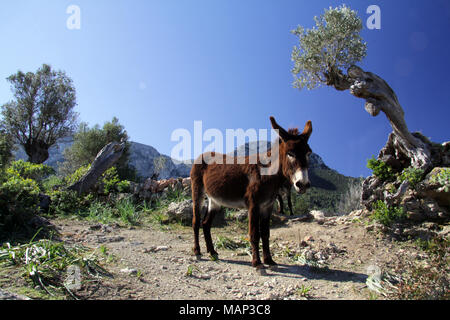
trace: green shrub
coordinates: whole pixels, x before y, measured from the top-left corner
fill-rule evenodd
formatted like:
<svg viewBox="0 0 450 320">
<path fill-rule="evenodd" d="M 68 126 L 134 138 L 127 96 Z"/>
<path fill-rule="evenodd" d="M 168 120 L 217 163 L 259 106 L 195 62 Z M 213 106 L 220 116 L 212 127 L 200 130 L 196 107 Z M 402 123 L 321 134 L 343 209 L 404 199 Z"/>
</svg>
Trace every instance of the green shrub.
<svg viewBox="0 0 450 320">
<path fill-rule="evenodd" d="M 388 226 L 394 222 L 402 219 L 406 217 L 405 213 L 402 207 L 388 207 L 383 201 L 379 200 L 373 204 L 372 209 L 372 213 L 371 218 L 377 221 L 386 226 Z"/>
<path fill-rule="evenodd" d="M 130 183 L 131 182 L 123 180 L 125 181 L 121 181 L 116 184 L 116 188 L 118 192 L 122 193 L 126 193 L 130 191 Z"/>
<path fill-rule="evenodd" d="M 401 182 L 408 180 L 409 183 L 412 188 L 415 188 L 417 184 L 423 180 L 424 172 L 422 169 L 418 169 L 411 167 L 404 169 L 399 177 Z"/>
<path fill-rule="evenodd" d="M 6 172 L 9 174 L 17 173 L 20 176 L 25 179 L 30 179 L 34 180 L 39 181 L 50 175 L 55 173 L 54 169 L 49 166 L 41 164 L 35 164 L 21 160 L 16 161 L 12 161 Z"/>
<path fill-rule="evenodd" d="M 437 183 L 443 186 L 446 193 L 447 192 L 450 190 L 450 168 L 441 168 L 438 173 L 432 175 L 431 180 L 432 183 Z"/>
<path fill-rule="evenodd" d="M 64 185 L 64 180 L 60 177 L 56 175 L 52 175 L 50 176 L 41 182 L 42 188 L 44 192 L 44 193 L 48 194 L 52 192 L 58 188 Z"/>
<path fill-rule="evenodd" d="M 392 168 L 384 162 L 380 160 L 377 160 L 373 155 L 372 158 L 368 160 L 367 165 L 368 168 L 372 170 L 374 175 L 379 178 L 383 181 L 393 181 L 395 178 L 395 174 Z"/>
<path fill-rule="evenodd" d="M 60 189 L 62 190 L 56 190 L 50 193 L 51 203 L 49 211 L 50 214 L 59 215 L 64 215 L 77 214 L 85 208 L 87 201 L 83 201 L 84 199 L 78 196 L 77 192 L 72 190 Z"/>
<path fill-rule="evenodd" d="M 72 185 L 77 182 L 87 173 L 90 168 L 90 165 L 86 165 L 79 168 L 73 173 L 65 177 L 64 180 L 65 185 L 68 186 Z"/>
<path fill-rule="evenodd" d="M 102 176 L 101 182 L 103 186 L 104 193 L 108 194 L 109 193 L 118 191 L 116 187 L 119 182 L 120 184 L 120 180 L 115 167 L 112 167 L 107 170 L 106 170 Z"/>
<path fill-rule="evenodd" d="M 33 179 L 25 179 L 16 172 L 9 172 L 6 177 L 6 181 L 0 184 L 0 225 L 2 225 L 8 230 L 18 225 L 22 225 L 27 219 L 31 215 L 35 214 L 38 210 L 39 200 L 39 194 L 40 190 L 38 185 Z"/>
</svg>

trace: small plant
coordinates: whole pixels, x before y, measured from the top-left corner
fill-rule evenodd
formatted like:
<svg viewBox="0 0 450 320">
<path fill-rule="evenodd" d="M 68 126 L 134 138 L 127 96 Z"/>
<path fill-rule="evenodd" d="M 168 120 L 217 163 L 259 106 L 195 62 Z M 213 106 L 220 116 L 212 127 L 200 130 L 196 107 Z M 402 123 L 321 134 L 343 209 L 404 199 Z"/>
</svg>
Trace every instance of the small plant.
<svg viewBox="0 0 450 320">
<path fill-rule="evenodd" d="M 432 183 L 437 183 L 443 186 L 445 192 L 449 192 L 450 188 L 450 168 L 442 168 L 436 173 L 432 175 L 431 180 Z"/>
<path fill-rule="evenodd" d="M 412 168 L 414 167 L 410 167 L 403 170 L 399 178 L 401 182 L 407 180 L 412 188 L 415 188 L 417 184 L 423 180 L 424 172 L 422 169 Z"/>
<path fill-rule="evenodd" d="M 406 216 L 403 207 L 388 207 L 383 201 L 379 200 L 372 206 L 372 213 L 371 218 L 377 221 L 386 226 L 390 225 L 394 222 L 402 219 Z"/>
<path fill-rule="evenodd" d="M 372 158 L 368 160 L 367 165 L 368 168 L 372 170 L 374 175 L 383 181 L 392 181 L 395 179 L 395 175 L 392 168 L 384 162 L 375 158 L 375 156 L 372 156 Z"/>
<path fill-rule="evenodd" d="M 298 288 L 297 290 L 297 294 L 301 297 L 307 298 L 310 297 L 310 292 L 312 289 L 312 287 L 310 286 L 306 286 L 302 284 L 301 288 Z"/>
<path fill-rule="evenodd" d="M 116 204 L 116 208 L 118 211 L 119 217 L 125 224 L 138 225 L 141 217 L 140 212 L 136 207 L 132 201 L 131 199 L 123 199 Z"/>
<path fill-rule="evenodd" d="M 170 203 L 173 202 L 180 202 L 187 199 L 188 198 L 183 192 L 182 188 L 180 188 L 169 186 L 167 189 L 166 194 L 166 198 L 165 200 Z"/>
<path fill-rule="evenodd" d="M 197 271 L 201 273 L 201 270 L 196 265 L 192 264 L 190 265 L 189 265 L 185 274 L 186 276 L 190 277 L 194 276 L 194 271 Z"/>
</svg>

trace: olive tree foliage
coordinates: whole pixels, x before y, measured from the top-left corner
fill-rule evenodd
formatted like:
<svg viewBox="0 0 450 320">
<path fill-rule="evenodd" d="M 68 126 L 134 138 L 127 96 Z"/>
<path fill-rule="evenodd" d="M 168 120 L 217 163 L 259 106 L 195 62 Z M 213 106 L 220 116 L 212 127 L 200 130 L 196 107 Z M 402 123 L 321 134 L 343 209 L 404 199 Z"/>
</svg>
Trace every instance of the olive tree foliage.
<svg viewBox="0 0 450 320">
<path fill-rule="evenodd" d="M 418 136 L 411 134 L 404 119 L 404 112 L 395 93 L 385 80 L 373 73 L 366 71 L 355 65 L 366 57 L 367 46 L 360 35 L 363 25 L 356 11 L 344 5 L 335 8 L 329 8 L 319 17 L 315 17 L 315 27 L 307 30 L 300 26 L 291 32 L 299 38 L 299 44 L 293 48 L 292 57 L 294 64 L 292 71 L 295 78 L 293 86 L 299 89 L 307 88 L 313 89 L 323 85 L 331 86 L 340 91 L 348 90 L 353 96 L 366 100 L 365 109 L 371 116 L 376 116 L 382 111 L 388 119 L 393 129 L 386 146 L 379 155 L 387 160 L 397 161 L 401 157 L 404 166 L 411 166 L 425 170 L 429 170 L 432 164 L 429 144 Z"/>
<path fill-rule="evenodd" d="M 26 73 L 19 71 L 7 78 L 15 99 L 1 106 L 2 122 L 7 133 L 12 136 L 15 142 L 23 146 L 30 162 L 38 164 L 43 162 L 49 158 L 48 150 L 58 139 L 70 135 L 77 128 L 77 113 L 73 110 L 76 105 L 76 92 L 71 79 L 62 71 L 53 71 L 50 65 L 45 64 L 34 73 L 30 72 Z"/>
<path fill-rule="evenodd" d="M 344 5 L 335 9 L 331 8 L 319 17 L 314 17 L 315 25 L 312 29 L 304 29 L 301 25 L 291 32 L 299 38 L 299 45 L 294 47 L 292 54 L 292 59 L 295 64 L 292 72 L 295 76 L 294 87 L 301 89 L 305 87 L 309 89 L 313 89 L 325 84 L 329 84 L 330 78 L 337 73 L 341 72 L 360 61 L 366 56 L 367 50 L 367 46 L 359 34 L 363 26 L 361 21 L 356 12 Z"/>
</svg>

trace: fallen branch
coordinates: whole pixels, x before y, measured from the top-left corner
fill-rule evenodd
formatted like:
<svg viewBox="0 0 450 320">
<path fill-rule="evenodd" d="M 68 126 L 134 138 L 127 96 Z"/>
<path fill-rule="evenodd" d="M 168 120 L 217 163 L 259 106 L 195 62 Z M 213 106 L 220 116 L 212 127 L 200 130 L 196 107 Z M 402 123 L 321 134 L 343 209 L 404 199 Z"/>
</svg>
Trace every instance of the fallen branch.
<svg viewBox="0 0 450 320">
<path fill-rule="evenodd" d="M 80 195 L 89 192 L 90 190 L 95 184 L 102 175 L 102 174 L 116 163 L 122 155 L 124 151 L 125 147 L 125 143 L 111 142 L 104 147 L 97 155 L 90 168 L 86 174 L 76 183 L 68 187 L 69 190 L 74 190 Z"/>
</svg>

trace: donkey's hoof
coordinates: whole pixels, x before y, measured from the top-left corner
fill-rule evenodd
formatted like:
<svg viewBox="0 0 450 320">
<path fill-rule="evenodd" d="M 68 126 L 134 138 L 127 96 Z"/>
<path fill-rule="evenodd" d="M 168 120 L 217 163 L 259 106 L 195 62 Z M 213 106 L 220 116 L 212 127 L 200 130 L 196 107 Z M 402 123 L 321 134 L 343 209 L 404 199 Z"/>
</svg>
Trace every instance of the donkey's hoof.
<svg viewBox="0 0 450 320">
<path fill-rule="evenodd" d="M 267 274 L 266 269 L 262 264 L 260 268 L 260 266 L 255 267 L 255 271 L 257 275 L 264 276 L 268 275 Z"/>
<path fill-rule="evenodd" d="M 200 254 L 196 254 L 195 257 L 197 261 L 200 261 L 202 257 L 202 255 Z"/>
<path fill-rule="evenodd" d="M 219 260 L 219 256 L 216 252 L 215 254 L 210 254 L 210 260 L 213 261 L 217 261 Z"/>
<path fill-rule="evenodd" d="M 269 270 L 275 271 L 278 270 L 278 265 L 276 264 L 269 264 L 268 266 Z"/>
<path fill-rule="evenodd" d="M 265 261 L 264 259 L 264 264 L 269 266 L 270 269 L 275 268 L 279 265 L 274 261 L 271 259 L 266 259 Z"/>
</svg>

